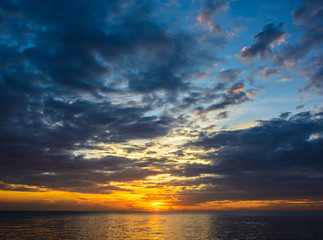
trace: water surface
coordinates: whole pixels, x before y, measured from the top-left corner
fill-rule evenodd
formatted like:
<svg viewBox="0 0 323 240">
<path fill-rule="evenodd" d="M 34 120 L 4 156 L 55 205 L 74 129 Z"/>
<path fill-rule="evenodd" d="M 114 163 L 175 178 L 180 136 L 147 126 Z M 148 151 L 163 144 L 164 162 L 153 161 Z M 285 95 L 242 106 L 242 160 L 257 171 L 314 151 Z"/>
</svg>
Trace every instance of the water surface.
<svg viewBox="0 0 323 240">
<path fill-rule="evenodd" d="M 178 240 L 185 239 L 319 239 L 323 239 L 323 214 L 272 213 L 268 214 L 260 213 L 147 213 L 110 213 L 88 212 L 0 212 L 0 239 L 117 239 L 174 239 Z"/>
</svg>

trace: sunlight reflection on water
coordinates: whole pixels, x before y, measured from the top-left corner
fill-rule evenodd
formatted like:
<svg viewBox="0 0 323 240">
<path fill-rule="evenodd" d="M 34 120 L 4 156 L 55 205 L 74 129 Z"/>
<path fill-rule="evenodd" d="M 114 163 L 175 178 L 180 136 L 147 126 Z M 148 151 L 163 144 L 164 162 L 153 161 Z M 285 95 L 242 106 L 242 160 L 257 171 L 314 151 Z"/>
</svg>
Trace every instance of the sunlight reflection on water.
<svg viewBox="0 0 323 240">
<path fill-rule="evenodd" d="M 177 214 L 108 214 L 106 215 L 100 215 L 90 216 L 84 219 L 77 221 L 78 226 L 79 229 L 78 238 L 85 239 L 90 237 L 93 239 L 150 239 L 206 239 L 209 234 L 209 228 L 211 215 L 195 214 L 191 215 L 187 214 L 185 216 Z M 77 226 L 72 226 L 72 228 L 76 228 Z M 91 236 L 87 235 L 91 232 Z"/>
<path fill-rule="evenodd" d="M 45 213 L 37 212 L 7 213 L 0 213 L 0 239 L 179 239 L 177 240 L 186 239 L 323 239 L 323 233 L 322 216 L 263 216 L 241 215 L 225 215 L 210 213 L 129 213 Z"/>
</svg>

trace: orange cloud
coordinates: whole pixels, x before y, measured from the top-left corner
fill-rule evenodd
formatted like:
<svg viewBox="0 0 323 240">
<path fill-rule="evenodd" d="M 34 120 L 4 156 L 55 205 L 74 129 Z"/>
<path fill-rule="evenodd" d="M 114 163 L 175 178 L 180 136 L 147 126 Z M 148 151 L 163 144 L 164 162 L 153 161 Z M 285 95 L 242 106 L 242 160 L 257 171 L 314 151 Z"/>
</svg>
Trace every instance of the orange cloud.
<svg viewBox="0 0 323 240">
<path fill-rule="evenodd" d="M 284 77 L 276 81 L 279 82 L 284 82 L 289 81 L 293 81 L 291 77 L 287 76 L 289 77 Z"/>
</svg>

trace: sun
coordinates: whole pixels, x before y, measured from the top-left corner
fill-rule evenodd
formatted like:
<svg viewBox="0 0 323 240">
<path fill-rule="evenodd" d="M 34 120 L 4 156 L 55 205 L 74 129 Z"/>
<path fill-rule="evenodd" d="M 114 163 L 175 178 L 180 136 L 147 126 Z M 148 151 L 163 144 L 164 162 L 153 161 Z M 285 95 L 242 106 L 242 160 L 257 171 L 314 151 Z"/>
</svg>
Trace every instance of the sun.
<svg viewBox="0 0 323 240">
<path fill-rule="evenodd" d="M 156 210 L 154 211 L 159 211 L 159 206 L 163 204 L 159 202 L 154 202 L 153 204 L 152 202 L 152 207 Z"/>
</svg>

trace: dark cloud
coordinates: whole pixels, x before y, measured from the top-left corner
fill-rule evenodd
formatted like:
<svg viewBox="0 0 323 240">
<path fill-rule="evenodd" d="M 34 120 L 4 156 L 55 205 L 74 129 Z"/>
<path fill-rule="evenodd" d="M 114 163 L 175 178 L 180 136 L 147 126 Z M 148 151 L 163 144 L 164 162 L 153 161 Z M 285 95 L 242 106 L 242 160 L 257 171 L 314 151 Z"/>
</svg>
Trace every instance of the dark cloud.
<svg viewBox="0 0 323 240">
<path fill-rule="evenodd" d="M 228 2 L 227 2 L 223 0 L 201 0 L 203 11 L 201 15 L 201 19 L 207 22 L 211 21 L 215 14 L 216 13 L 223 8 L 228 7 Z"/>
<path fill-rule="evenodd" d="M 306 87 L 305 88 L 306 90 L 311 89 L 316 89 L 319 94 L 323 94 L 323 56 L 319 56 L 319 57 L 312 59 L 311 58 L 310 64 L 311 64 L 307 69 L 306 73 L 308 81 L 309 81 Z M 314 61 L 314 65 L 313 63 Z"/>
<path fill-rule="evenodd" d="M 265 78 L 268 78 L 274 75 L 278 75 L 282 74 L 281 72 L 275 69 L 271 68 L 266 68 L 263 70 L 263 74 Z"/>
<path fill-rule="evenodd" d="M 228 7 L 229 5 L 230 4 L 226 1 L 222 0 L 201 0 L 202 8 L 202 12 L 198 17 L 198 21 L 208 27 L 209 27 L 210 31 L 215 33 L 219 33 L 223 30 L 219 24 L 211 22 L 216 14 L 217 13 L 222 10 Z"/>
<path fill-rule="evenodd" d="M 284 112 L 280 114 L 279 117 L 283 119 L 285 119 L 290 116 L 291 112 Z"/>
<path fill-rule="evenodd" d="M 21 67 L 20 78 L 25 77 L 27 67 L 29 72 L 29 77 L 36 81 L 41 81 L 43 87 L 58 87 L 76 91 L 84 91 L 92 94 L 107 93 L 127 84 L 131 90 L 144 93 L 161 90 L 170 91 L 181 89 L 185 89 L 188 85 L 184 79 L 193 74 L 194 70 L 188 71 L 187 67 L 202 59 L 214 59 L 216 58 L 197 45 L 193 37 L 182 33 L 170 33 L 166 27 L 153 20 L 149 14 L 152 8 L 148 4 L 136 1 L 123 4 L 117 1 L 109 1 L 108 4 L 96 0 L 91 2 L 83 1 L 57 1 L 53 2 L 21 1 L 15 5 L 16 11 L 6 18 L 5 31 L 11 38 L 4 41 L 3 58 L 3 70 L 8 72 L 8 65 L 12 68 Z M 14 41 L 18 41 L 17 45 L 8 44 Z M 6 1 L 8 5 L 14 5 L 10 1 Z M 12 17 L 16 21 L 11 21 Z"/>
<path fill-rule="evenodd" d="M 104 150 L 97 144 L 106 144 L 120 143 L 135 139 L 151 139 L 158 136 L 165 136 L 176 124 L 176 120 L 169 116 L 146 116 L 152 110 L 158 99 L 151 102 L 142 100 L 142 94 L 134 99 L 126 100 L 134 91 L 154 95 L 154 91 L 170 92 L 185 88 L 188 84 L 183 81 L 184 72 L 183 67 L 188 65 L 189 52 L 199 53 L 199 49 L 190 48 L 194 42 L 191 37 L 184 34 L 170 34 L 148 14 L 152 9 L 149 5 L 138 1 L 125 4 L 117 1 L 61 1 L 49 2 L 33 1 L 2 1 L 0 5 L 1 25 L 5 37 L 1 39 L 0 63 L 0 128 L 1 180 L 6 184 L 23 184 L 28 186 L 41 184 L 45 187 L 80 192 L 108 192 L 115 190 L 110 186 L 99 185 L 113 180 L 122 181 L 122 175 L 126 181 L 133 179 L 142 179 L 156 172 L 138 168 L 135 161 L 125 158 L 116 158 L 109 156 L 96 159 L 86 159 L 86 150 Z M 111 99 L 120 101 L 112 103 Z"/>
<path fill-rule="evenodd" d="M 253 40 L 257 42 L 250 47 L 245 47 L 242 49 L 240 57 L 245 60 L 250 60 L 258 56 L 262 58 L 264 58 L 264 57 L 272 52 L 272 44 L 280 40 L 285 34 L 282 30 L 283 26 L 283 23 L 281 23 L 276 27 L 273 23 L 269 23 L 264 26 L 261 32 L 260 32 L 253 37 Z"/>
<path fill-rule="evenodd" d="M 188 164 L 174 173 L 183 176 L 199 176 L 203 174 L 217 174 L 212 180 L 208 179 L 205 183 L 212 184 L 203 191 L 192 193 L 197 202 L 228 199 L 235 200 L 291 199 L 321 199 L 323 165 L 321 160 L 323 155 L 323 126 L 322 122 L 323 113 L 303 112 L 289 117 L 285 112 L 282 117 L 260 122 L 258 126 L 242 130 L 226 131 L 217 133 L 212 136 L 203 136 L 195 142 L 190 143 L 191 146 L 203 148 L 209 152 L 203 157 L 214 162 L 208 165 L 200 164 Z M 196 184 L 200 184 L 200 179 L 196 179 Z M 183 200 L 186 194 L 182 194 Z"/>
<path fill-rule="evenodd" d="M 185 96 L 177 102 L 180 103 L 171 111 L 175 112 L 182 111 L 186 109 L 194 107 L 193 108 L 193 110 L 201 109 L 199 106 L 203 104 L 208 104 L 211 102 L 217 101 L 221 101 L 221 97 L 222 97 L 228 85 L 228 82 L 223 81 L 225 82 L 217 82 L 213 88 L 209 89 L 210 88 L 204 89 L 198 89 L 194 92 L 191 88 L 191 91 L 187 91 Z"/>
<path fill-rule="evenodd" d="M 37 192 L 43 192 L 47 190 L 43 190 L 38 188 L 34 188 L 21 186 L 13 185 L 2 183 L 0 181 L 0 190 L 5 191 L 20 191 Z"/>
<path fill-rule="evenodd" d="M 123 150 L 124 150 L 128 153 L 137 152 L 142 152 L 146 150 L 148 148 L 145 146 L 131 145 L 133 146 L 124 147 Z"/>
<path fill-rule="evenodd" d="M 0 209 L 4 211 L 15 211 L 19 210 L 26 211 L 78 211 L 84 211 L 85 208 L 89 211 L 105 211 L 109 210 L 116 211 L 116 207 L 110 208 L 100 203 L 93 203 L 89 201 L 85 201 L 88 199 L 77 199 L 82 201 L 68 200 L 34 200 L 28 201 L 28 200 L 16 202 L 1 202 Z"/>
<path fill-rule="evenodd" d="M 228 118 L 228 111 L 222 111 L 224 112 L 219 112 L 221 113 L 217 114 L 216 119 L 224 119 Z"/>
<path fill-rule="evenodd" d="M 195 109 L 198 113 L 202 115 L 206 113 L 227 108 L 228 106 L 233 105 L 242 104 L 243 102 L 250 101 L 249 97 L 247 96 L 246 92 L 243 91 L 244 87 L 243 83 L 236 83 L 229 88 L 227 89 L 227 93 L 223 93 L 220 97 L 219 101 L 216 103 L 212 104 L 205 108 L 204 108 L 200 106 L 195 108 Z"/>
<path fill-rule="evenodd" d="M 323 67 L 321 67 L 315 71 L 310 77 L 309 79 L 309 83 L 312 87 L 313 86 L 318 89 L 323 89 Z"/>
<path fill-rule="evenodd" d="M 125 181 L 137 179 L 143 179 L 148 176 L 157 174 L 157 172 L 142 169 L 137 167 L 138 161 L 125 158 L 109 156 L 97 159 L 85 159 L 86 151 L 91 149 L 102 150 L 97 144 L 108 144 L 142 138 L 148 139 L 164 135 L 171 129 L 174 119 L 165 116 L 157 117 L 146 117 L 142 115 L 151 107 L 130 107 L 118 105 L 113 105 L 106 101 L 96 101 L 68 98 L 57 99 L 48 96 L 37 102 L 39 95 L 29 96 L 30 92 L 24 94 L 24 89 L 15 88 L 7 84 L 5 90 L 1 96 L 5 102 L 2 106 L 4 110 L 9 108 L 0 118 L 1 123 L 0 132 L 0 150 L 2 158 L 0 160 L 1 168 L 0 173 L 2 182 L 13 184 L 20 184 L 32 186 L 41 186 L 49 188 L 80 192 L 107 193 L 117 189 L 110 186 L 101 186 L 102 183 L 109 183 L 109 181 Z M 5 188 L 9 190 L 17 191 L 17 188 Z M 35 191 L 27 188 L 23 190 Z"/>
<path fill-rule="evenodd" d="M 39 40 L 35 42 L 35 47 L 25 50 L 25 54 L 31 59 L 32 63 L 46 73 L 50 79 L 68 87 L 91 91 L 98 89 L 102 91 L 109 90 L 109 82 L 116 78 L 109 69 L 119 70 L 121 74 L 125 73 L 131 90 L 147 92 L 160 89 L 171 90 L 179 88 L 184 84 L 178 74 L 177 70 L 186 53 L 185 37 L 167 34 L 162 28 L 148 18 L 142 17 L 134 17 L 129 13 L 129 9 L 123 10 L 121 4 L 116 1 L 111 1 L 107 4 L 97 1 L 85 2 L 61 1 L 53 3 L 46 2 L 39 4 L 31 1 L 23 5 L 23 12 L 29 16 L 33 22 L 44 24 L 46 30 L 40 34 Z M 140 16 L 141 11 L 150 11 L 137 1 L 137 16 Z M 130 73 L 136 72 L 136 78 Z M 142 61 L 139 66 L 138 59 Z M 110 78 L 107 83 L 106 78 Z M 61 63 L 64 58 L 64 64 Z"/>
<path fill-rule="evenodd" d="M 299 29 L 298 30 L 304 34 L 295 42 L 284 45 L 283 51 L 274 58 L 277 65 L 281 65 L 285 67 L 293 66 L 296 63 L 302 63 L 306 56 L 310 54 L 314 51 L 317 53 L 315 59 L 313 59 L 308 63 L 305 71 L 309 82 L 305 89 L 313 88 L 320 91 L 318 92 L 322 94 L 322 71 L 321 67 L 323 58 L 321 53 L 323 45 L 323 5 L 322 1 L 316 0 L 305 0 L 307 1 L 302 1 L 300 7 L 293 12 L 292 14 L 294 22 L 298 25 Z"/>
<path fill-rule="evenodd" d="M 220 81 L 221 80 L 223 80 L 228 82 L 232 82 L 236 81 L 239 75 L 242 71 L 240 70 L 230 69 L 226 69 L 228 70 L 222 70 L 219 74 Z"/>
<path fill-rule="evenodd" d="M 163 116 L 159 118 L 154 116 L 155 117 L 143 117 L 136 121 L 131 123 L 120 126 L 115 129 L 111 130 L 112 136 L 115 130 L 117 136 L 111 137 L 111 140 L 119 141 L 123 139 L 125 140 L 136 139 L 150 139 L 158 136 L 162 136 L 166 135 L 171 128 L 171 124 L 175 120 L 170 117 Z"/>
<path fill-rule="evenodd" d="M 304 113 L 292 116 L 288 113 L 282 113 L 279 118 L 259 122 L 259 126 L 241 130 L 228 130 L 212 134 L 217 125 L 199 127 L 194 116 L 189 116 L 191 110 L 203 115 L 208 112 L 220 111 L 214 115 L 216 119 L 226 119 L 229 113 L 223 109 L 250 101 L 256 90 L 246 90 L 241 78 L 243 70 L 230 68 L 219 72 L 213 86 L 196 83 L 196 76 L 201 73 L 216 75 L 211 68 L 220 61 L 213 50 L 225 42 L 225 38 L 214 33 L 221 33 L 222 27 L 212 21 L 218 12 L 228 7 L 228 1 L 202 1 L 202 12 L 197 19 L 212 32 L 202 36 L 204 30 L 177 24 L 175 19 L 161 17 L 155 1 L 143 1 L 59 0 L 55 1 L 23 0 L 16 1 L 2 0 L 0 4 L 0 113 L 0 190 L 11 191 L 45 191 L 49 189 L 87 193 L 101 193 L 108 194 L 114 191 L 132 191 L 124 187 L 117 187 L 109 183 L 116 181 L 124 183 L 162 174 L 170 174 L 174 176 L 198 177 L 183 181 L 171 180 L 168 185 L 183 187 L 184 194 L 178 198 L 191 204 L 220 199 L 270 199 L 306 197 L 310 198 L 321 197 L 317 190 L 321 187 L 322 114 Z M 282 60 L 295 59 L 309 52 L 311 47 L 306 46 L 293 55 L 293 49 L 304 45 L 317 46 L 321 40 L 321 5 L 317 0 L 302 3 L 301 8 L 293 13 L 294 20 L 304 31 L 304 36 L 297 45 L 288 45 L 278 57 Z M 244 49 L 241 54 L 242 59 L 250 60 L 258 56 L 263 57 L 272 52 L 272 45 L 283 38 L 282 25 L 267 24 L 254 38 L 255 44 Z M 315 57 L 315 64 L 308 71 L 309 84 L 318 89 L 322 88 L 322 62 L 320 57 Z M 161 145 L 154 138 L 170 136 L 199 139 L 185 146 Z M 170 148 L 163 158 L 133 158 L 131 154 L 140 152 L 143 156 L 160 153 L 158 149 L 164 147 Z M 259 68 L 255 74 L 262 71 L 265 78 L 281 73 L 277 68 Z M 183 159 L 211 161 L 210 164 L 176 162 Z M 187 186 L 204 185 L 198 195 Z M 184 151 L 188 147 L 203 148 L 203 153 Z M 149 143 L 136 145 L 130 140 L 138 140 Z M 297 187 L 305 189 L 302 195 Z"/>
<path fill-rule="evenodd" d="M 109 181 L 115 181 L 124 182 L 141 179 L 160 173 L 155 171 L 145 169 L 137 166 L 141 164 L 137 159 L 133 160 L 122 157 L 108 156 L 98 159 L 85 159 L 81 156 L 74 157 L 73 155 L 46 151 L 30 152 L 26 152 L 16 151 L 16 154 L 8 151 L 5 156 L 7 161 L 1 160 L 1 178 L 3 182 L 13 184 L 20 184 L 32 186 L 38 186 L 55 189 L 69 191 L 89 193 L 109 193 L 115 190 L 124 190 L 124 189 L 109 185 Z M 4 185 L 4 190 L 19 191 L 35 191 L 38 189 L 23 187 L 12 187 L 8 185 Z M 30 151 L 34 151 L 37 149 L 30 149 Z"/>
<path fill-rule="evenodd" d="M 245 88 L 243 83 L 239 82 L 240 83 L 236 83 L 233 85 L 228 89 L 227 88 L 227 93 L 229 94 L 233 94 L 244 90 L 244 88 Z"/>
<path fill-rule="evenodd" d="M 285 50 L 284 48 L 283 56 L 288 59 L 298 60 L 305 55 L 315 46 L 322 44 L 323 36 L 323 26 L 322 22 L 323 18 L 323 5 L 322 1 L 316 0 L 307 0 L 302 2 L 300 8 L 293 12 L 293 16 L 294 22 L 300 26 L 304 32 L 303 38 L 302 36 L 297 43 L 293 44 L 286 45 Z"/>
</svg>

